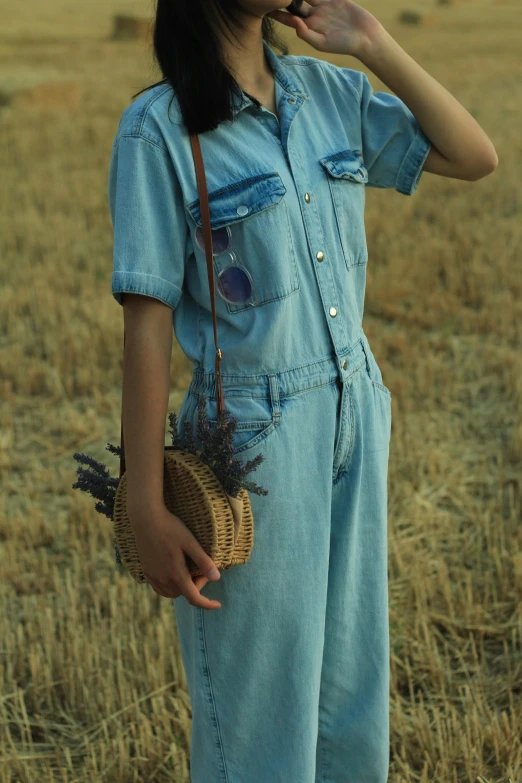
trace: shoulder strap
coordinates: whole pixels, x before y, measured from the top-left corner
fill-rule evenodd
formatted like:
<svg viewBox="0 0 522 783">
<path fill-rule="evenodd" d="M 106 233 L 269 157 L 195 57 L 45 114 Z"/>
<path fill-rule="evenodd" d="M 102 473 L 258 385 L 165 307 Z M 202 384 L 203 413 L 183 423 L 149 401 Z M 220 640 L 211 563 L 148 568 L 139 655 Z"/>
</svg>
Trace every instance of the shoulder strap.
<svg viewBox="0 0 522 783">
<path fill-rule="evenodd" d="M 225 406 L 221 372 L 221 359 L 223 354 L 218 345 L 217 324 L 215 302 L 215 292 L 212 239 L 208 195 L 205 172 L 199 137 L 197 134 L 190 134 L 190 138 L 195 164 L 196 177 L 200 202 L 200 208 L 202 223 L 212 310 L 214 338 L 216 350 L 215 365 L 216 395 L 218 417 L 222 414 Z M 120 479 L 125 471 L 124 438 L 123 433 L 123 404 L 122 407 L 121 430 Z M 125 329 L 124 331 L 124 348 L 125 346 Z"/>
</svg>

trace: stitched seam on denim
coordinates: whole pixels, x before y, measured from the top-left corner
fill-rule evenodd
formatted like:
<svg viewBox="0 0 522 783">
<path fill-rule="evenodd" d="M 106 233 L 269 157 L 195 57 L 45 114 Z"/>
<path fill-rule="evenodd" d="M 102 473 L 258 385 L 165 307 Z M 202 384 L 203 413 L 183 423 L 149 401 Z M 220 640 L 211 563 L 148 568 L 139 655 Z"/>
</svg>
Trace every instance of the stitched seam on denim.
<svg viewBox="0 0 522 783">
<path fill-rule="evenodd" d="M 179 291 L 182 291 L 178 286 L 165 278 L 161 277 L 157 275 L 152 275 L 148 273 L 144 272 L 139 272 L 132 270 L 115 270 L 114 275 L 121 275 L 140 276 L 162 281 L 164 283 L 175 288 Z"/>
<path fill-rule="evenodd" d="M 133 293 L 151 297 L 160 300 L 174 311 L 180 301 L 181 295 L 181 290 L 173 284 L 168 284 L 175 288 L 180 292 L 180 296 L 177 297 L 177 300 L 174 304 L 174 301 L 165 297 L 158 293 L 151 293 L 137 284 L 128 283 L 123 287 L 116 284 L 112 290 L 112 295 L 129 293 Z"/>
<path fill-rule="evenodd" d="M 332 201 L 333 202 L 334 210 L 338 232 L 339 241 L 342 252 L 346 262 L 346 267 L 349 273 L 350 269 L 346 260 L 347 256 L 347 250 L 345 247 L 345 243 L 343 240 L 341 229 L 340 217 L 337 206 L 337 202 L 335 196 L 333 188 L 332 178 L 327 173 L 328 183 Z"/>
<path fill-rule="evenodd" d="M 355 437 L 354 438 L 355 430 L 355 422 L 353 401 L 353 397 L 351 393 L 351 389 L 348 389 L 349 394 L 350 406 L 350 447 L 349 452 L 346 459 L 343 473 L 347 470 L 350 464 L 352 455 L 354 449 Z"/>
<path fill-rule="evenodd" d="M 364 366 L 365 362 L 364 360 L 355 368 L 354 368 L 350 374 L 346 376 L 344 383 L 345 381 L 345 383 L 351 380 L 356 373 L 360 371 L 360 369 Z"/>
<path fill-rule="evenodd" d="M 362 96 L 359 92 L 355 85 L 350 81 L 350 76 L 346 73 L 346 82 L 348 85 L 356 95 L 359 101 L 361 100 Z M 322 61 L 319 61 L 322 68 L 323 72 L 327 69 L 328 65 L 338 68 L 341 71 L 349 70 L 344 68 L 336 66 L 333 66 L 333 64 L 328 64 L 324 65 Z M 362 72 L 356 71 L 356 73 L 362 74 Z"/>
<path fill-rule="evenodd" d="M 166 157 L 170 159 L 170 155 L 168 151 L 159 145 L 152 139 L 142 134 L 130 133 L 122 133 L 119 137 L 119 141 L 123 138 L 132 138 L 145 141 L 146 142 L 155 148 L 161 151 Z"/>
<path fill-rule="evenodd" d="M 352 262 L 349 267 L 358 266 L 366 266 L 368 263 L 368 258 L 367 254 L 363 253 L 362 255 L 357 257 L 357 260 L 353 260 L 353 258 L 352 257 Z"/>
<path fill-rule="evenodd" d="M 288 58 L 288 64 L 291 68 L 293 65 L 306 66 L 321 66 L 321 61 L 317 58 L 309 57 L 305 55 L 281 55 L 281 59 L 285 58 L 284 59 Z"/>
<path fill-rule="evenodd" d="M 329 760 L 327 756 L 326 741 L 325 742 L 326 737 L 321 719 L 321 700 L 320 698 L 318 721 L 318 742 L 319 748 L 320 772 L 320 780 L 315 783 L 328 783 L 327 778 L 331 769 Z"/>
<path fill-rule="evenodd" d="M 257 182 L 270 179 L 276 177 L 281 181 L 285 194 L 286 192 L 286 188 L 278 172 L 269 172 L 271 173 L 256 175 L 256 176 L 241 180 L 237 182 L 214 191 L 209 192 L 208 195 L 209 200 L 210 200 L 223 194 Z M 199 203 L 199 197 L 186 205 L 189 209 Z"/>
<path fill-rule="evenodd" d="M 152 95 L 142 108 L 140 112 L 136 118 L 135 131 L 139 134 L 141 134 L 145 119 L 148 112 L 153 103 L 163 95 L 170 89 L 170 85 L 164 85 L 165 88 L 156 95 Z"/>
<path fill-rule="evenodd" d="M 234 449 L 234 455 L 239 454 L 250 451 L 251 449 L 255 448 L 260 444 L 264 442 L 267 437 L 276 429 L 278 425 L 273 421 L 271 421 L 266 428 L 261 431 L 261 432 L 254 436 L 244 444 L 240 446 L 236 449 Z"/>
<path fill-rule="evenodd" d="M 112 294 L 121 293 L 138 293 L 160 299 L 174 309 L 178 304 L 182 294 L 182 290 L 175 284 L 162 278 L 144 273 L 127 271 L 126 270 L 114 272 L 111 284 Z M 171 287 L 174 291 L 176 303 L 164 297 L 160 294 L 152 293 L 141 285 L 141 278 L 135 279 L 133 275 L 140 275 L 148 279 L 161 281 L 164 287 L 167 288 L 169 294 Z M 128 275 L 126 283 L 120 282 L 120 276 Z M 114 278 L 115 274 L 119 277 Z"/>
<path fill-rule="evenodd" d="M 382 390 L 387 396 L 391 398 L 391 393 L 388 389 L 387 387 L 375 380 L 371 379 L 373 384 L 380 390 Z"/>
<path fill-rule="evenodd" d="M 332 177 L 327 167 L 324 167 L 327 173 L 327 177 L 331 196 L 334 207 L 341 249 L 344 257 L 347 271 L 350 272 L 350 266 L 367 265 L 367 247 L 361 252 L 356 255 L 350 253 L 348 240 L 343 241 L 343 234 L 340 227 L 341 226 L 340 213 L 338 208 L 337 199 L 335 192 L 336 182 L 339 183 L 339 178 Z M 364 184 L 357 180 L 348 179 L 348 181 L 357 184 Z M 348 261 L 352 260 L 352 264 Z M 362 238 L 365 242 L 365 237 Z M 342 178 L 340 178 L 342 183 Z"/>
<path fill-rule="evenodd" d="M 200 642 L 202 645 L 201 650 L 204 656 L 204 668 L 203 675 L 206 680 L 207 690 L 209 696 L 209 700 L 212 709 L 211 720 L 215 730 L 215 734 L 221 757 L 221 773 L 220 777 L 223 783 L 228 783 L 228 777 L 224 755 L 224 751 L 220 734 L 215 702 L 211 683 L 204 624 L 204 611 L 209 611 L 197 606 L 199 621 Z"/>
<path fill-rule="evenodd" d="M 348 392 L 346 385 L 342 384 L 339 390 L 340 398 L 340 416 L 338 437 L 333 457 L 332 464 L 333 474 L 332 476 L 334 483 L 341 467 L 340 462 L 338 465 L 339 458 L 344 440 L 344 435 L 346 427 L 345 411 L 346 405 L 346 395 Z"/>
<path fill-rule="evenodd" d="M 277 374 L 268 374 L 268 380 L 270 404 L 273 424 L 280 425 L 281 411 L 279 387 Z"/>
<path fill-rule="evenodd" d="M 284 394 L 280 392 L 279 397 L 280 401 L 310 392 L 336 384 L 338 375 L 330 381 L 327 381 L 307 387 L 298 389 Z M 203 393 L 200 386 L 195 387 L 191 384 L 188 389 L 188 393 L 195 396 L 199 393 Z M 251 398 L 260 399 L 269 401 L 269 398 L 266 393 L 258 395 L 252 393 L 248 395 Z M 238 395 L 230 395 L 234 397 Z"/>
<path fill-rule="evenodd" d="M 248 420 L 238 421 L 236 427 L 236 431 L 243 432 L 255 432 L 259 430 L 262 431 L 257 433 L 260 434 L 273 425 L 275 426 L 275 422 L 273 418 L 269 420 Z M 217 424 L 217 419 L 209 418 L 208 420 L 210 424 Z"/>
<path fill-rule="evenodd" d="M 322 779 L 321 783 L 327 783 L 327 779 L 326 776 L 331 768 L 327 758 L 326 749 L 324 743 L 321 746 L 321 752 L 322 774 Z"/>
<path fill-rule="evenodd" d="M 366 347 L 363 341 L 363 347 L 366 360 L 366 371 L 371 382 L 379 389 L 383 391 L 387 394 L 390 399 L 392 398 L 392 394 L 390 390 L 383 384 L 377 381 L 372 378 L 371 369 L 369 358 Z"/>
<path fill-rule="evenodd" d="M 294 288 L 292 288 L 291 293 L 296 290 L 300 288 L 300 279 L 299 279 L 297 262 L 295 250 L 295 245 L 293 239 L 291 228 L 290 218 L 288 208 L 285 200 L 283 200 L 283 206 L 286 213 L 287 220 L 288 242 L 289 247 L 291 251 L 294 271 Z"/>
<path fill-rule="evenodd" d="M 345 172 L 337 175 L 333 173 L 328 166 L 323 165 L 323 167 L 331 178 L 337 181 L 347 181 L 355 185 L 366 185 L 366 180 L 359 178 L 352 172 Z"/>
<path fill-rule="evenodd" d="M 336 476 L 333 482 L 334 487 L 342 477 L 348 472 L 354 447 L 355 438 L 354 435 L 354 426 L 353 403 L 352 395 L 347 388 L 347 393 L 349 394 L 350 406 L 350 450 L 344 462 L 340 467 Z"/>
<path fill-rule="evenodd" d="M 113 291 L 113 295 L 116 294 L 123 294 L 127 293 L 134 294 L 138 294 L 152 298 L 157 299 L 169 307 L 173 310 L 177 307 L 172 302 L 159 294 L 152 294 L 144 291 L 138 288 L 134 288 L 129 286 L 122 291 L 117 290 Z"/>
<path fill-rule="evenodd" d="M 330 359 L 335 360 L 335 357 L 328 355 L 323 358 L 307 364 L 299 365 L 279 371 L 272 374 L 281 375 L 294 372 L 296 370 L 306 369 L 311 368 L 326 361 Z M 251 376 L 244 376 L 247 377 L 261 377 L 266 374 L 262 374 Z"/>
<path fill-rule="evenodd" d="M 411 174 L 408 168 L 407 175 L 410 181 L 406 183 L 408 186 L 407 192 L 401 191 L 397 191 L 406 195 L 412 195 L 412 190 L 417 186 L 424 171 L 423 166 L 431 148 L 431 142 L 428 144 L 425 152 L 421 154 L 419 150 L 418 161 L 415 155 L 411 161 L 410 159 L 412 152 L 413 145 L 418 143 L 417 141 L 418 137 L 425 135 L 416 119 L 417 126 L 417 130 L 414 138 L 404 157 L 396 177 L 395 189 L 402 173 L 402 170 L 408 161 L 408 165 L 412 170 Z"/>
<path fill-rule="evenodd" d="M 261 214 L 278 206 L 284 198 L 286 193 L 286 188 L 285 191 L 277 201 L 270 203 L 254 212 L 250 212 L 244 216 L 240 216 L 240 219 L 232 218 L 227 222 L 223 223 L 223 226 L 230 225 L 234 225 Z M 191 218 L 194 222 L 195 226 L 201 227 L 194 216 L 191 209 L 187 207 L 187 210 Z M 202 220 L 201 211 L 200 212 L 200 220 Z"/>
<path fill-rule="evenodd" d="M 321 729 L 321 720 L 319 716 L 318 727 L 318 736 L 317 741 L 318 751 L 316 761 L 316 779 L 314 783 L 326 783 L 325 776 L 325 757 L 326 759 L 325 747 L 323 739 L 323 735 Z"/>
<path fill-rule="evenodd" d="M 325 387 L 333 385 L 337 382 L 337 378 L 310 386 L 304 388 L 300 388 L 294 391 L 289 392 L 285 394 L 280 394 L 280 399 L 285 400 L 289 398 L 295 397 L 301 394 L 305 394 Z"/>
<path fill-rule="evenodd" d="M 397 172 L 397 175 L 394 184 L 394 188 L 396 189 L 399 179 L 402 175 L 402 171 L 405 166 L 406 161 L 409 160 L 410 152 L 414 144 L 416 144 L 417 138 L 419 136 L 420 124 L 417 128 L 415 135 L 404 156 L 400 166 Z M 407 181 L 408 191 L 410 191 L 412 183 L 411 181 Z M 410 178 L 408 173 L 409 180 Z"/>
<path fill-rule="evenodd" d="M 249 390 L 247 394 L 234 394 L 234 388 L 224 390 L 227 396 L 235 399 L 240 399 L 244 398 L 249 399 L 257 399 L 269 402 L 269 393 L 266 391 L 257 394 L 253 391 Z M 189 393 L 193 394 L 204 393 L 206 389 L 210 386 L 214 392 L 215 388 L 215 383 L 205 383 L 201 384 L 197 378 L 189 385 Z"/>
<path fill-rule="evenodd" d="M 360 345 L 364 339 L 361 331 L 361 336 L 357 338 L 356 342 L 349 346 L 343 347 L 339 352 L 339 358 L 343 358 L 345 355 L 348 356 L 357 350 L 360 350 Z M 334 359 L 336 358 L 334 354 Z"/>
<path fill-rule="evenodd" d="M 325 166 L 325 162 L 330 161 L 335 161 L 338 159 L 347 157 L 346 152 L 354 153 L 353 157 L 358 160 L 362 160 L 362 151 L 355 149 L 349 148 L 343 151 L 340 151 L 321 160 L 323 167 L 329 169 Z M 360 167 L 365 168 L 361 162 Z"/>
<path fill-rule="evenodd" d="M 279 376 L 294 372 L 296 370 L 307 369 L 323 363 L 329 361 L 335 362 L 337 357 L 330 354 L 313 362 L 307 364 L 295 366 L 284 370 L 277 371 L 274 373 L 269 373 Z M 239 377 L 246 380 L 266 377 L 267 373 L 251 374 L 239 376 L 235 374 L 220 373 L 223 379 L 230 377 L 235 378 Z M 214 372 L 203 372 L 202 368 L 194 368 L 194 374 L 211 376 Z M 353 350 L 357 348 L 362 339 L 360 337 L 347 355 L 353 352 Z M 346 351 L 349 349 L 342 349 Z"/>
</svg>

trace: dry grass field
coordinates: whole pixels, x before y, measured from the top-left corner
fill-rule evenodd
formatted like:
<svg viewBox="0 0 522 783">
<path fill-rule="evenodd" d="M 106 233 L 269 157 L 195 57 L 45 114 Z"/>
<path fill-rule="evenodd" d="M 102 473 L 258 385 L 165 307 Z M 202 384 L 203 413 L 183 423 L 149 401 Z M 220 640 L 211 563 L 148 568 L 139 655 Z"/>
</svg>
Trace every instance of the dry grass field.
<svg viewBox="0 0 522 783">
<path fill-rule="evenodd" d="M 91 0 L 87 3 L 1 0 L 0 61 L 0 473 L 0 783 L 186 783 L 189 779 L 190 706 L 177 640 L 173 604 L 115 569 L 109 521 L 94 511 L 92 499 L 70 488 L 75 479 L 74 451 L 91 453 L 117 472 L 117 461 L 104 449 L 107 442 L 119 443 L 123 334 L 122 311 L 110 295 L 112 237 L 106 190 L 109 156 L 119 117 L 134 92 L 157 78 L 146 43 L 110 40 L 113 13 L 152 14 L 152 0 Z M 410 54 L 461 101 L 492 138 L 501 163 L 493 174 L 475 184 L 426 174 L 412 199 L 391 191 L 367 190 L 368 282 L 364 327 L 394 399 L 389 484 L 389 559 L 392 660 L 390 783 L 522 783 L 522 319 L 521 60 L 522 5 L 519 0 L 467 0 L 440 6 L 433 0 L 367 0 L 366 5 Z M 171 371 L 170 411 L 178 408 L 192 369 L 175 343 Z M 47 110 L 37 87 L 56 80 L 70 83 Z M 400 24 L 398 16 L 403 9 L 420 11 L 434 18 L 422 25 Z M 281 28 L 293 52 L 323 56 Z M 356 59 L 330 57 L 333 62 L 365 70 Z M 367 71 L 375 90 L 386 87 Z"/>
</svg>

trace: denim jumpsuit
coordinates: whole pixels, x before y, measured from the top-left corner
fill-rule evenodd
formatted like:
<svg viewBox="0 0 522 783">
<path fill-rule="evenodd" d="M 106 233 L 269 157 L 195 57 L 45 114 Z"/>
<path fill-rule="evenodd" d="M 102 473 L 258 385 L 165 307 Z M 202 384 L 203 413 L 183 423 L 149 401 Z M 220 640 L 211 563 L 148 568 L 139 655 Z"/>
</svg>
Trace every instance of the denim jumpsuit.
<svg viewBox="0 0 522 783">
<path fill-rule="evenodd" d="M 221 579 L 204 585 L 203 594 L 222 603 L 215 611 L 194 607 L 181 595 L 173 603 L 192 708 L 191 783 L 386 783 L 389 764 L 389 641 L 387 561 L 387 481 L 392 399 L 362 327 L 368 253 L 364 225 L 365 187 L 392 188 L 405 195 L 415 194 L 430 144 L 412 113 L 396 95 L 373 92 L 365 73 L 309 56 L 277 56 L 264 41 L 267 62 L 274 72 L 279 119 L 264 107 L 258 109 L 246 94 L 233 99 L 234 119 L 200 135 L 208 189 L 212 231 L 228 226 L 231 243 L 228 252 L 214 255 L 215 275 L 233 258 L 251 273 L 256 303 L 233 303 L 215 293 L 225 404 L 237 421 L 235 455 L 246 462 L 262 451 L 265 460 L 248 477 L 270 491 L 266 496 L 250 493 L 254 522 L 254 544 L 248 563 L 221 572 Z M 208 419 L 216 421 L 215 350 L 205 254 L 194 233 L 202 224 L 192 150 L 175 95 L 167 84 L 143 93 L 123 111 L 114 142 L 109 175 L 109 198 L 114 231 L 113 297 L 121 304 L 124 291 L 153 296 L 172 308 L 175 338 L 193 363 L 193 374 L 179 411 L 179 424 L 197 421 L 197 393 L 206 393 Z"/>
</svg>

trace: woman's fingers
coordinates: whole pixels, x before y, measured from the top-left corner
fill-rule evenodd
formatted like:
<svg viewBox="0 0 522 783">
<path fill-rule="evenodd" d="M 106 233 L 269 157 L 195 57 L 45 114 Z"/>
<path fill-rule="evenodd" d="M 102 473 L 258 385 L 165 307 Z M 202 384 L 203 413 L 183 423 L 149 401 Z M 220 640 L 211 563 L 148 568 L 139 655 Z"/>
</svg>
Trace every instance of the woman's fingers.
<svg viewBox="0 0 522 783">
<path fill-rule="evenodd" d="M 181 590 L 178 588 L 171 588 L 148 581 L 148 582 L 156 593 L 164 597 L 175 599 L 182 594 Z M 199 591 L 209 580 L 206 576 L 202 575 L 200 576 L 192 577 L 195 586 Z"/>
</svg>

